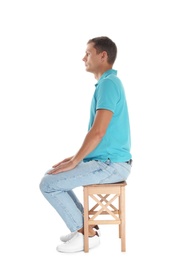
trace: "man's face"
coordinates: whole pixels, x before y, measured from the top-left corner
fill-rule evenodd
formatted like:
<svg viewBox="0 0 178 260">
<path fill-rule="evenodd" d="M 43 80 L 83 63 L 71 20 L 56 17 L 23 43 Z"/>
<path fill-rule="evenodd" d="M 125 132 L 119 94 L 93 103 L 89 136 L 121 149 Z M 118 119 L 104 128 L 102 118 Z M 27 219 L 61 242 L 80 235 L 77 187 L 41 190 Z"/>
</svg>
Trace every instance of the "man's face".
<svg viewBox="0 0 178 260">
<path fill-rule="evenodd" d="M 101 59 L 102 53 L 97 54 L 96 51 L 96 50 L 93 46 L 94 44 L 93 43 L 89 43 L 88 45 L 87 43 L 86 53 L 83 59 L 82 59 L 85 63 L 86 71 L 94 73 L 98 73 L 97 72 L 99 68 L 101 63 Z"/>
</svg>

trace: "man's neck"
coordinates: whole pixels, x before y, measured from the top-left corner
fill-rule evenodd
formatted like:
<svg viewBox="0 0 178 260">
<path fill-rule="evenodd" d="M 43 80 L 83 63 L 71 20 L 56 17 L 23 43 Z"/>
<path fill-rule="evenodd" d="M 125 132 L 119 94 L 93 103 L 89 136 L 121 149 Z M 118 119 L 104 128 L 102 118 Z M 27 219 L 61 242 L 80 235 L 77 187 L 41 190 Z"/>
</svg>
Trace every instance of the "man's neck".
<svg viewBox="0 0 178 260">
<path fill-rule="evenodd" d="M 106 66 L 104 67 L 98 71 L 99 72 L 94 73 L 94 76 L 96 80 L 99 80 L 102 75 L 107 71 L 113 68 L 111 67 L 113 66 Z"/>
</svg>

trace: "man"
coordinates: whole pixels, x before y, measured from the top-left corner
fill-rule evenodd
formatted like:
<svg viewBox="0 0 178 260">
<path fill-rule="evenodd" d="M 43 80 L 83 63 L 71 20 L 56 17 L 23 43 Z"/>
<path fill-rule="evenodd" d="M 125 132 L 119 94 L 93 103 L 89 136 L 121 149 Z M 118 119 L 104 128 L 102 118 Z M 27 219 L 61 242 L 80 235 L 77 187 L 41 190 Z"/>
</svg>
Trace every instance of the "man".
<svg viewBox="0 0 178 260">
<path fill-rule="evenodd" d="M 93 184 L 113 183 L 126 180 L 130 173 L 131 169 L 130 136 L 130 129 L 127 105 L 123 86 L 120 80 L 117 76 L 117 71 L 112 68 L 117 55 L 117 48 L 114 42 L 107 37 L 97 37 L 88 41 L 85 55 L 83 59 L 87 71 L 93 73 L 97 81 L 91 104 L 89 126 L 88 132 L 79 150 L 72 156 L 56 164 L 44 176 L 40 184 L 40 189 L 45 197 L 56 210 L 64 221 L 71 233 L 60 238 L 63 242 L 56 248 L 60 252 L 76 252 L 84 250 L 83 236 L 84 238 L 83 219 L 83 207 L 74 193 L 73 189 L 77 187 Z M 99 226 L 89 228 L 89 249 L 99 245 L 100 240 L 99 233 Z"/>
</svg>

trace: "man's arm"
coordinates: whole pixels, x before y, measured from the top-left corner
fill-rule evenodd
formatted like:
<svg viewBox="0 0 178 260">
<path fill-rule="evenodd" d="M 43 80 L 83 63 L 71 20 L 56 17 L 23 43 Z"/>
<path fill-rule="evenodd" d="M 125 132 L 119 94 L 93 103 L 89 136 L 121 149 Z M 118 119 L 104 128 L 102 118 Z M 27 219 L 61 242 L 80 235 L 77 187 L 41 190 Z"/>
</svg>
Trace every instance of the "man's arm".
<svg viewBox="0 0 178 260">
<path fill-rule="evenodd" d="M 94 122 L 92 127 L 88 133 L 87 134 L 81 147 L 77 153 L 69 160 L 65 162 L 61 163 L 55 165 L 54 169 L 49 172 L 49 174 L 54 174 L 70 170 L 76 167 L 80 161 L 84 158 L 91 152 L 95 149 L 102 139 L 105 134 L 112 117 L 113 113 L 113 112 L 108 110 L 102 109 L 98 110 L 97 110 Z"/>
</svg>

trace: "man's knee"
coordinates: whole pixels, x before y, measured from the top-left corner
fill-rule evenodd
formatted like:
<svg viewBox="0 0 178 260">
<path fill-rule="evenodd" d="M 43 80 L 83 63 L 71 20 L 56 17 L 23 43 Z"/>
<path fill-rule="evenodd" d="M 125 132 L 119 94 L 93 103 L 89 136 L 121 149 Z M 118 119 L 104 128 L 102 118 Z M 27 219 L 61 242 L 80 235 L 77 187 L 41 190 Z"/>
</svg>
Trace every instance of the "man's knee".
<svg viewBox="0 0 178 260">
<path fill-rule="evenodd" d="M 47 192 L 48 188 L 48 184 L 46 180 L 46 178 L 43 178 L 40 183 L 39 186 L 40 189 L 42 193 Z"/>
</svg>

